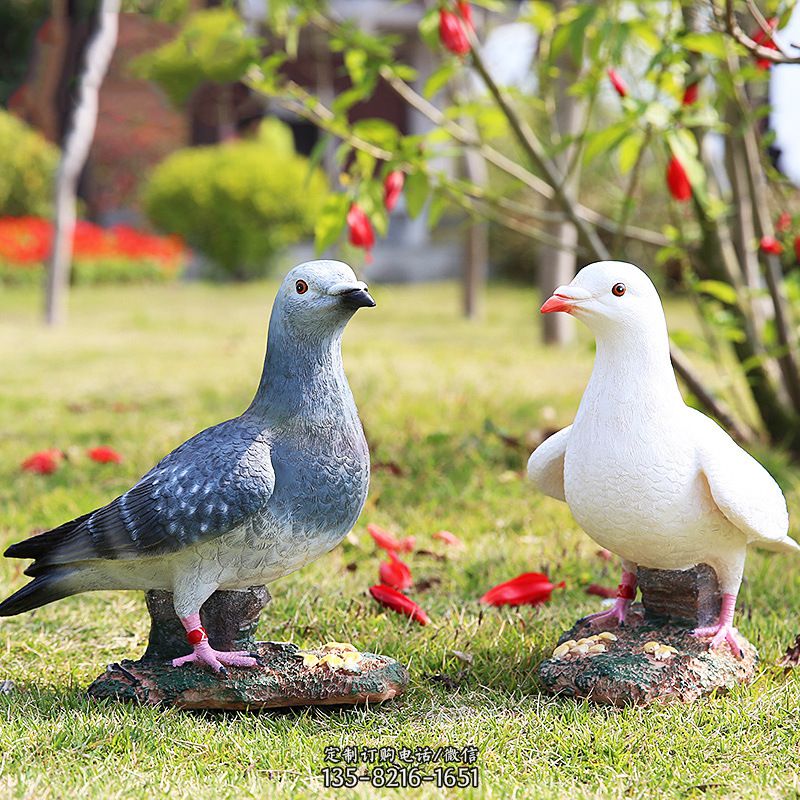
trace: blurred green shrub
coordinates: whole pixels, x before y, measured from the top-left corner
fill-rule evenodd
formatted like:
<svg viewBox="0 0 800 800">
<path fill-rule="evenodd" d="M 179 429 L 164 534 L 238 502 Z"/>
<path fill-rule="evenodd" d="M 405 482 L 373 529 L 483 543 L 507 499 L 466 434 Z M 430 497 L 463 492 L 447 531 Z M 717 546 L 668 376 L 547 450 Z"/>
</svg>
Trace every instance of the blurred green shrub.
<svg viewBox="0 0 800 800">
<path fill-rule="evenodd" d="M 58 149 L 37 132 L 8 112 L 0 110 L 0 216 L 46 215 L 50 213 L 52 200 L 53 182 L 59 156 Z"/>
<path fill-rule="evenodd" d="M 323 173 L 294 151 L 291 130 L 275 118 L 262 122 L 257 138 L 176 151 L 156 167 L 144 189 L 143 206 L 152 223 L 163 231 L 178 235 L 189 245 L 206 256 L 229 277 L 242 280 L 265 275 L 274 258 L 288 246 L 312 233 L 315 219 L 328 192 L 328 185 Z"/>
</svg>

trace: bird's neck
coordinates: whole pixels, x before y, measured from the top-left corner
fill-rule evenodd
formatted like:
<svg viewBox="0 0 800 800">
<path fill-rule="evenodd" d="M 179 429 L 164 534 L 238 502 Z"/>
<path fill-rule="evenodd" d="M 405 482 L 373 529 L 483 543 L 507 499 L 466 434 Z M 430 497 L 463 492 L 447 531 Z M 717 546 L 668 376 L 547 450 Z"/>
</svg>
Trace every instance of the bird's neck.
<svg viewBox="0 0 800 800">
<path fill-rule="evenodd" d="M 644 419 L 661 415 L 684 405 L 670 360 L 666 322 L 655 331 L 639 332 L 618 328 L 596 331 L 596 354 L 594 366 L 581 406 L 588 413 L 595 414 L 607 412 L 617 414 L 632 414 Z"/>
<path fill-rule="evenodd" d="M 302 419 L 311 424 L 341 413 L 353 401 L 343 367 L 341 348 L 341 330 L 323 339 L 305 338 L 287 334 L 280 326 L 271 324 L 263 370 L 256 394 L 246 413 L 260 417 L 265 424 L 274 425 L 288 424 L 292 419 Z"/>
</svg>

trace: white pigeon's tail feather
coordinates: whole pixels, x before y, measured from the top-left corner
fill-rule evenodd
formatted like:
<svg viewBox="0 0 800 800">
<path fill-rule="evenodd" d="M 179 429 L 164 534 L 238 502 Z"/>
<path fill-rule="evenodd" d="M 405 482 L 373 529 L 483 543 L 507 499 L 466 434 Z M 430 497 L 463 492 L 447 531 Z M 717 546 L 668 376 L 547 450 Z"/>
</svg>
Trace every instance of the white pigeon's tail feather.
<svg viewBox="0 0 800 800">
<path fill-rule="evenodd" d="M 785 538 L 777 541 L 757 540 L 749 543 L 759 548 L 773 552 L 796 553 L 800 553 L 800 544 L 788 536 Z"/>
</svg>

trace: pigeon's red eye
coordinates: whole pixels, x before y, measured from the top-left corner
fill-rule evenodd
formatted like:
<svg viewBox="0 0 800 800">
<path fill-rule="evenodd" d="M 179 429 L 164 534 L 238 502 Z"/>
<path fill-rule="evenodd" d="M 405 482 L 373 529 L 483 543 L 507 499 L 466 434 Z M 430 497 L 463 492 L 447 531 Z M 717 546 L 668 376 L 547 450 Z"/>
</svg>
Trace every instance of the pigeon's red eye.
<svg viewBox="0 0 800 800">
<path fill-rule="evenodd" d="M 626 287 L 624 283 L 616 283 L 612 288 L 612 294 L 617 297 L 620 297 L 624 295 L 626 291 Z"/>
<path fill-rule="evenodd" d="M 298 294 L 303 294 L 307 292 L 309 287 L 307 283 L 303 280 L 298 280 L 296 283 L 296 290 Z"/>
</svg>

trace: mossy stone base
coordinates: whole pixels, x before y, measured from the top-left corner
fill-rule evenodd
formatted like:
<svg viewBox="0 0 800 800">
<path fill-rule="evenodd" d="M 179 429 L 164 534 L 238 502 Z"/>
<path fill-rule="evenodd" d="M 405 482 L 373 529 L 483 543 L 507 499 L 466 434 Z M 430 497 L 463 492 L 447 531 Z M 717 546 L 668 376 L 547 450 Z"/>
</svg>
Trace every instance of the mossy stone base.
<svg viewBox="0 0 800 800">
<path fill-rule="evenodd" d="M 146 592 L 146 600 L 152 623 L 146 652 L 140 660 L 112 664 L 88 688 L 89 696 L 190 709 L 251 710 L 317 705 L 349 705 L 381 702 L 402 694 L 408 683 L 408 671 L 398 662 L 382 655 L 359 653 L 348 644 L 331 643 L 317 651 L 302 651 L 290 643 L 258 642 L 253 640 L 260 613 L 271 599 L 264 586 L 244 590 L 215 592 L 204 604 L 200 613 L 212 647 L 226 651 L 242 650 L 259 654 L 263 664 L 250 668 L 228 667 L 226 676 L 192 664 L 173 668 L 171 660 L 191 652 L 184 629 L 174 611 L 171 593 L 164 591 Z"/>
<path fill-rule="evenodd" d="M 361 652 L 360 662 L 343 668 L 331 666 L 324 662 L 305 666 L 303 655 L 311 655 L 322 660 L 332 650 L 302 651 L 291 643 L 258 642 L 252 648 L 262 659 L 263 665 L 250 668 L 228 667 L 225 677 L 193 664 L 175 668 L 170 662 L 146 660 L 113 664 L 88 689 L 89 695 L 98 699 L 109 698 L 152 705 L 166 705 L 184 709 L 253 710 L 318 705 L 350 705 L 382 702 L 402 694 L 408 682 L 408 672 L 399 662 L 384 656 Z"/>
<path fill-rule="evenodd" d="M 713 651 L 709 650 L 709 640 L 692 636 L 691 632 L 695 627 L 713 624 L 719 613 L 720 594 L 715 573 L 707 564 L 685 571 L 639 570 L 639 583 L 642 593 L 642 603 L 631 606 L 624 628 L 617 628 L 612 624 L 596 625 L 582 619 L 560 637 L 558 644 L 593 637 L 605 629 L 617 638 L 589 642 L 590 651 L 595 642 L 594 652 L 581 652 L 588 648 L 577 646 L 543 661 L 539 668 L 539 676 L 546 690 L 552 693 L 617 706 L 657 703 L 691 702 L 714 691 L 727 690 L 740 683 L 748 683 L 753 679 L 758 658 L 756 649 L 739 635 L 744 657 L 735 657 L 726 644 Z M 670 646 L 675 652 L 655 647 L 653 643 Z"/>
</svg>

